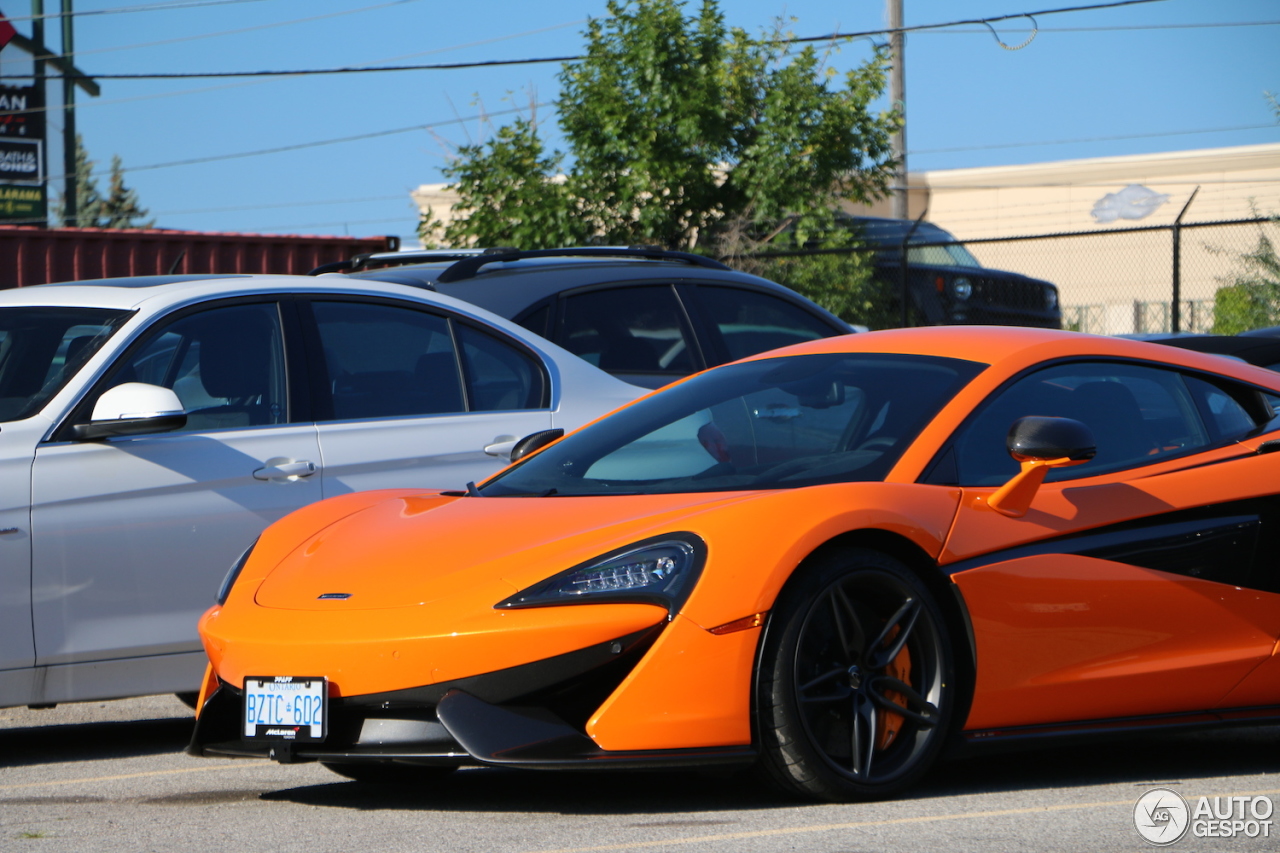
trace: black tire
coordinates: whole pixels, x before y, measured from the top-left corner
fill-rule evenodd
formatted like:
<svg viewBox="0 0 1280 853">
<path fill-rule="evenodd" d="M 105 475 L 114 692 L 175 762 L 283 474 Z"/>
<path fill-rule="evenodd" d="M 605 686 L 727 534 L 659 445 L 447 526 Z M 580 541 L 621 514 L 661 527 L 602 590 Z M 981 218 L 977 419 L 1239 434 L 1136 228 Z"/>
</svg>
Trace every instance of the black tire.
<svg viewBox="0 0 1280 853">
<path fill-rule="evenodd" d="M 882 553 L 863 549 L 847 549 L 818 557 L 785 587 L 772 613 L 760 665 L 757 702 L 762 768 L 767 777 L 786 791 L 806 797 L 838 802 L 884 798 L 897 794 L 919 779 L 934 762 L 949 732 L 957 690 L 952 647 L 943 614 L 923 581 L 902 563 Z"/>
<path fill-rule="evenodd" d="M 428 786 L 438 784 L 456 770 L 457 766 L 445 765 L 418 765 L 387 761 L 354 763 L 320 762 L 325 768 L 348 779 L 367 784 L 409 786 Z"/>
</svg>

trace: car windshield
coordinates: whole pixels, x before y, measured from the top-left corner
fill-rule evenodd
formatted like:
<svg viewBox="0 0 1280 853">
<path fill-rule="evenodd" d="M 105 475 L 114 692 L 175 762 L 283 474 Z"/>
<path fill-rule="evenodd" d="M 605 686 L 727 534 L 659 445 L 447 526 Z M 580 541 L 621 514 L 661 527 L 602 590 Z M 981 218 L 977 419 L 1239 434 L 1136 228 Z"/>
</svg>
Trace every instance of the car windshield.
<svg viewBox="0 0 1280 853">
<path fill-rule="evenodd" d="M 903 240 L 910 231 L 907 254 L 908 265 L 923 266 L 941 266 L 983 268 L 973 254 L 950 233 L 930 223 L 922 222 L 912 230 L 913 223 L 905 220 L 865 220 L 857 223 L 859 234 L 868 241 L 881 247 L 888 254 L 896 258 L 900 252 Z"/>
<path fill-rule="evenodd" d="M 883 480 L 899 456 L 934 415 L 985 365 L 948 358 L 891 354 L 836 354 L 805 355 L 745 362 L 710 371 L 639 402 L 508 469 L 479 489 L 482 496 L 511 496 L 645 494 L 777 489 L 828 483 Z"/>
<path fill-rule="evenodd" d="M 908 264 L 918 266 L 941 266 L 981 268 L 981 264 L 977 260 L 963 245 L 957 243 L 942 245 L 914 245 L 917 241 L 913 238 L 908 249 Z"/>
<path fill-rule="evenodd" d="M 0 308 L 0 422 L 25 419 L 38 411 L 130 316 L 130 312 L 104 309 L 23 306 Z"/>
</svg>

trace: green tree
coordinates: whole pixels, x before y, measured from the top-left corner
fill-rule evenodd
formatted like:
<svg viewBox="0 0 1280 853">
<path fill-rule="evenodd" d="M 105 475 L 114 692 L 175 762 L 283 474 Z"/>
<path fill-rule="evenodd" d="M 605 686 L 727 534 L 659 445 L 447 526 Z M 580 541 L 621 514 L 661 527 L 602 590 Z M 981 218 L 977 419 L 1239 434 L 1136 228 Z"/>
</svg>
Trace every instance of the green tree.
<svg viewBox="0 0 1280 853">
<path fill-rule="evenodd" d="M 687 16 L 680 0 L 609 0 L 607 17 L 588 22 L 585 58 L 565 65 L 560 74 L 559 123 L 569 151 L 548 153 L 533 122 L 521 119 L 499 130 L 489 142 L 459 148 L 457 159 L 443 171 L 461 198 L 458 214 L 445 230 L 445 241 L 453 245 L 513 245 L 528 249 L 577 244 L 647 244 L 707 253 L 751 271 L 785 273 L 775 276 L 849 318 L 863 323 L 861 306 L 871 301 L 869 266 L 855 255 L 776 261 L 750 258 L 759 251 L 852 245 L 851 235 L 836 225 L 835 213 L 841 198 L 864 203 L 885 194 L 891 174 L 890 137 L 901 119 L 895 111 L 875 113 L 870 107 L 885 89 L 886 54 L 878 49 L 870 61 L 842 76 L 826 65 L 826 55 L 810 47 L 796 50 L 780 25 L 756 40 L 740 29 L 727 28 L 715 0 L 703 0 L 696 16 Z"/>
<path fill-rule="evenodd" d="M 1215 294 L 1213 333 L 1223 335 L 1232 335 L 1250 329 L 1280 324 L 1280 260 L 1275 245 L 1264 223 L 1259 225 L 1258 241 L 1252 250 L 1240 255 L 1238 269 Z M 1280 217 L 1271 217 L 1268 224 L 1280 226 Z"/>
<path fill-rule="evenodd" d="M 55 204 L 55 215 L 64 227 L 71 226 L 115 229 L 152 228 L 155 220 L 143 221 L 148 214 L 147 210 L 141 207 L 135 190 L 125 185 L 121 158 L 117 155 L 112 157 L 108 194 L 104 197 L 99 190 L 94 174 L 97 163 L 89 158 L 81 136 L 77 134 L 75 155 L 76 169 L 76 221 L 72 223 L 68 221 L 64 195 L 60 195 Z"/>
</svg>

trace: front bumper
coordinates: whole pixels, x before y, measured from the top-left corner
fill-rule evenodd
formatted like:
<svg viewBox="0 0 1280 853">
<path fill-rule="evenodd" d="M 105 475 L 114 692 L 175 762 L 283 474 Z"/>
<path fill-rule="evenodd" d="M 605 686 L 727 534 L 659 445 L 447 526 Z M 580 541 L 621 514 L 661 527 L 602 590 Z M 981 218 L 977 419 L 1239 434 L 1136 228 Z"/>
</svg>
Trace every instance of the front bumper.
<svg viewBox="0 0 1280 853">
<path fill-rule="evenodd" d="M 320 743 L 284 740 L 245 740 L 241 735 L 242 696 L 239 688 L 221 681 L 203 705 L 187 752 L 195 756 L 268 758 L 284 763 L 308 762 L 353 763 L 395 762 L 421 765 L 458 766 L 469 764 L 514 765 L 535 769 L 579 767 L 620 768 L 751 763 L 756 753 L 748 746 L 637 750 L 604 750 L 584 733 L 588 719 L 617 688 L 663 632 L 660 625 L 572 652 L 503 670 L 442 683 L 362 696 L 329 697 L 329 735 Z"/>
</svg>

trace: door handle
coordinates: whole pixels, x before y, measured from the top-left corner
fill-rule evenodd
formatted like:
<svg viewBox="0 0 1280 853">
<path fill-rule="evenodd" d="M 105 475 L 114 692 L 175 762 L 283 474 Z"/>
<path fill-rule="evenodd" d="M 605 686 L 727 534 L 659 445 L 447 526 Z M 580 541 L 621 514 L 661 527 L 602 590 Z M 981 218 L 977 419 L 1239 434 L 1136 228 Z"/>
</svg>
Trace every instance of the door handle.
<svg viewBox="0 0 1280 853">
<path fill-rule="evenodd" d="M 315 464 L 308 460 L 300 460 L 296 461 L 285 457 L 279 457 L 266 460 L 266 466 L 256 470 L 252 474 L 255 479 L 263 481 L 294 482 L 314 474 L 317 469 Z"/>
<path fill-rule="evenodd" d="M 499 435 L 494 438 L 492 442 L 483 448 L 484 453 L 491 456 L 509 458 L 511 451 L 518 440 L 516 436 L 510 435 Z"/>
</svg>

